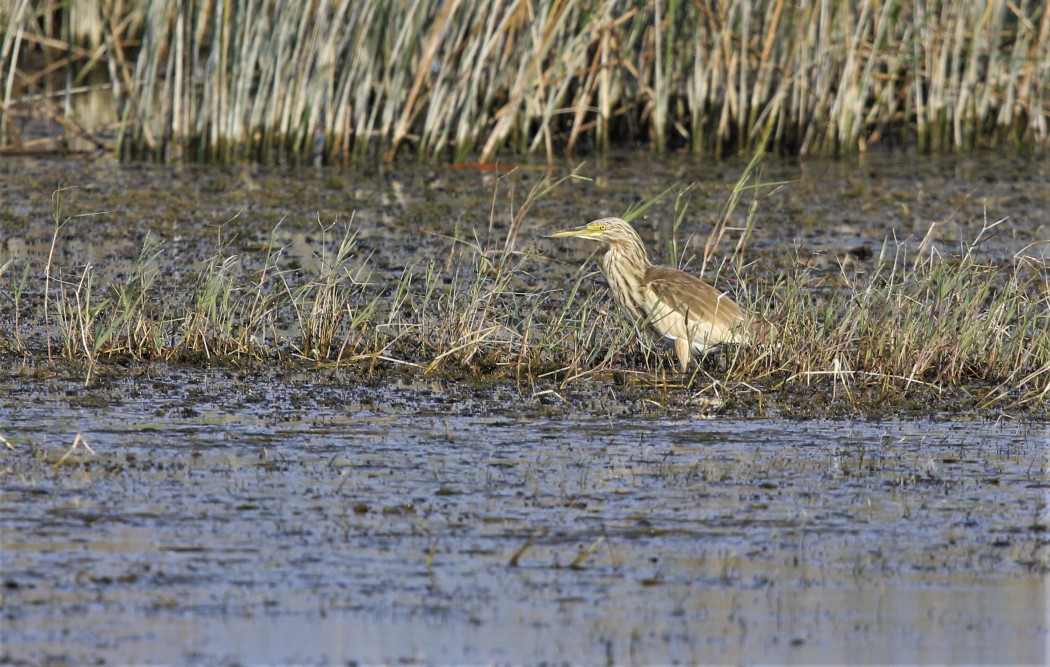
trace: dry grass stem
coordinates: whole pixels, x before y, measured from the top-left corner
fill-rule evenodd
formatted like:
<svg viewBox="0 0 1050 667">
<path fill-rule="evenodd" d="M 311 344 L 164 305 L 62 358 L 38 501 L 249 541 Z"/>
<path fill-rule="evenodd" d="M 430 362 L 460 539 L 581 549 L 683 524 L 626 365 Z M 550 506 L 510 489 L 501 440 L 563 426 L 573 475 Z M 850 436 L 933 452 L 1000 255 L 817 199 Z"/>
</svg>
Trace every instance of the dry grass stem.
<svg viewBox="0 0 1050 667">
<path fill-rule="evenodd" d="M 674 148 L 717 154 L 752 151 L 768 138 L 771 151 L 805 155 L 839 155 L 863 152 L 878 142 L 911 143 L 928 152 L 968 151 L 983 146 L 1044 151 L 1050 138 L 1050 8 L 1039 2 L 811 2 L 731 0 L 717 5 L 673 0 L 639 4 L 613 0 L 555 2 L 464 0 L 278 2 L 153 0 L 147 3 L 78 2 L 76 13 L 67 2 L 15 0 L 0 18 L 0 148 L 33 149 L 35 139 L 20 136 L 23 117 L 51 117 L 66 148 L 82 140 L 87 150 L 112 147 L 122 156 L 165 160 L 343 162 L 408 153 L 420 158 L 491 159 L 504 153 L 539 152 L 552 161 L 556 154 L 646 141 L 658 152 Z M 109 96 L 119 115 L 96 129 L 74 109 L 73 97 L 89 94 Z"/>
</svg>

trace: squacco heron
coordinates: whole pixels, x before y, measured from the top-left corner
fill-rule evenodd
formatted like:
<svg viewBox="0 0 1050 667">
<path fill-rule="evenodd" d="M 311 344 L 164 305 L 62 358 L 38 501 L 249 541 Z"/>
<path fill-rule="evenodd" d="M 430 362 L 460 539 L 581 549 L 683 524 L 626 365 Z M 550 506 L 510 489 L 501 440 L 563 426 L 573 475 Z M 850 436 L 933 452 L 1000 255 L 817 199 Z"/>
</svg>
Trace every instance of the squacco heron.
<svg viewBox="0 0 1050 667">
<path fill-rule="evenodd" d="M 600 260 L 600 267 L 620 308 L 632 319 L 645 322 L 661 336 L 672 341 L 682 371 L 687 372 L 694 353 L 703 354 L 715 346 L 727 343 L 742 343 L 748 339 L 749 316 L 726 295 L 698 278 L 677 269 L 653 265 L 637 232 L 625 220 L 610 217 L 596 220 L 578 228 L 549 234 L 548 238 L 575 237 L 590 239 L 606 243 L 609 249 Z"/>
</svg>

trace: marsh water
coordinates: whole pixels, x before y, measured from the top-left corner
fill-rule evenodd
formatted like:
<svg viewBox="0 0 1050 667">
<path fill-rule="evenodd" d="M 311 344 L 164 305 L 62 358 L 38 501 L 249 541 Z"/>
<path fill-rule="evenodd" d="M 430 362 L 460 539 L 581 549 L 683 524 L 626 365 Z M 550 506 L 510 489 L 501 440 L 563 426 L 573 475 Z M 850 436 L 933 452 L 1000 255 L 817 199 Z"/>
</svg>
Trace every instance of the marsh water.
<svg viewBox="0 0 1050 667">
<path fill-rule="evenodd" d="M 9 329 L 0 345 L 0 469 L 2 473 L 2 662 L 19 664 L 146 663 L 839 663 L 1046 663 L 1048 647 L 1047 574 L 1050 557 L 1050 422 L 1044 409 L 982 413 L 905 406 L 876 412 L 853 411 L 832 401 L 722 411 L 691 403 L 688 388 L 649 390 L 604 374 L 569 386 L 447 374 L 431 377 L 406 364 L 377 373 L 323 364 L 113 362 L 86 384 L 82 365 L 47 360 L 47 331 Z M 314 262 L 320 222 L 352 221 L 370 282 L 393 281 L 411 263 L 445 259 L 465 242 L 502 241 L 514 213 L 544 169 L 522 168 L 512 174 L 424 165 L 362 169 L 220 168 L 119 165 L 100 159 L 3 159 L 0 261 L 38 273 L 52 252 L 54 192 L 62 191 L 64 224 L 52 261 L 57 265 L 95 265 L 100 279 L 128 271 L 148 234 L 164 239 L 163 273 L 189 276 L 215 249 L 217 235 L 238 254 L 261 253 L 274 230 L 295 261 Z M 771 272 L 801 258 L 833 274 L 877 254 L 887 238 L 918 245 L 929 232 L 946 253 L 972 241 L 987 220 L 1009 219 L 979 249 L 993 259 L 1024 252 L 1044 262 L 1050 252 L 1050 176 L 1045 163 L 983 158 L 938 159 L 886 154 L 846 163 L 767 162 L 764 180 L 791 181 L 760 199 L 748 271 Z M 582 168 L 590 180 L 570 181 L 530 206 L 518 240 L 538 281 L 570 281 L 590 251 L 541 240 L 543 233 L 623 210 L 677 183 L 694 183 L 682 238 L 686 249 L 701 242 L 744 165 L 625 154 Z M 647 213 L 645 235 L 663 248 L 672 234 L 673 205 L 667 200 Z M 13 298 L 5 298 L 0 314 L 14 321 Z"/>
</svg>

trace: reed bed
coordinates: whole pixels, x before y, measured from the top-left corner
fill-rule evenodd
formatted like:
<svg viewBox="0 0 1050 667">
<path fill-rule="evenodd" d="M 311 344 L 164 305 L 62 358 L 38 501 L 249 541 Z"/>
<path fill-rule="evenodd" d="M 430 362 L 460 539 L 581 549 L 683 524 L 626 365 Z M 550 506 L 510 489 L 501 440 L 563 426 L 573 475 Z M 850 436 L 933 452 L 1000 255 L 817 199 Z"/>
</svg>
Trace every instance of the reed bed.
<svg viewBox="0 0 1050 667">
<path fill-rule="evenodd" d="M 644 142 L 657 151 L 680 149 L 710 154 L 750 151 L 771 131 L 773 151 L 804 155 L 844 155 L 881 142 L 916 146 L 924 152 L 949 152 L 996 146 L 1042 153 L 1050 136 L 1050 5 L 1036 0 L 955 2 L 729 0 L 721 3 L 609 0 L 406 0 L 402 1 L 152 0 L 142 3 L 89 0 L 77 2 L 9 0 L 0 14 L 1 146 L 16 149 L 30 140 L 21 133 L 28 116 L 51 117 L 70 135 L 87 136 L 95 145 L 107 145 L 102 132 L 71 112 L 70 97 L 83 90 L 103 88 L 118 108 L 115 149 L 124 158 L 344 162 L 411 154 L 421 159 L 494 160 L 498 155 L 540 153 L 547 157 Z"/>
<path fill-rule="evenodd" d="M 761 406 L 803 398 L 812 409 L 826 403 L 849 409 L 894 408 L 909 400 L 924 409 L 937 405 L 1000 410 L 1045 409 L 1050 393 L 1050 274 L 1044 260 L 1024 250 L 1011 257 L 990 259 L 978 249 L 1003 221 L 987 221 L 973 242 L 947 255 L 927 238 L 917 246 L 888 239 L 870 268 L 862 272 L 819 273 L 800 260 L 777 275 L 751 275 L 747 263 L 747 230 L 755 228 L 756 206 L 748 207 L 746 226 L 730 240 L 716 223 L 709 238 L 694 243 L 722 286 L 728 273 L 735 278 L 734 296 L 757 316 L 752 342 L 715 353 L 689 375 L 679 374 L 665 346 L 621 317 L 605 290 L 595 284 L 593 261 L 584 263 L 566 281 L 542 278 L 541 267 L 550 263 L 519 237 L 520 223 L 531 205 L 559 182 L 547 176 L 508 215 L 505 236 L 484 242 L 457 240 L 447 258 L 405 267 L 400 273 L 377 275 L 357 249 L 354 224 L 318 221 L 317 268 L 308 271 L 289 261 L 275 234 L 258 252 L 234 254 L 222 230 L 190 281 L 178 282 L 161 268 L 185 262 L 168 257 L 163 242 L 148 236 L 130 271 L 102 285 L 92 265 L 0 265 L 0 280 L 13 328 L 0 342 L 0 352 L 67 361 L 83 369 L 85 384 L 93 383 L 116 363 L 287 364 L 340 369 L 363 376 L 399 372 L 488 382 L 513 382 L 526 398 L 619 382 L 636 385 L 665 398 L 731 400 Z M 56 195 L 53 250 L 74 235 L 79 216 L 65 214 Z M 736 188 L 740 194 L 767 187 L 749 170 Z M 724 220 L 735 215 L 732 202 L 719 214 Z M 676 216 L 684 214 L 684 202 L 676 198 Z"/>
</svg>

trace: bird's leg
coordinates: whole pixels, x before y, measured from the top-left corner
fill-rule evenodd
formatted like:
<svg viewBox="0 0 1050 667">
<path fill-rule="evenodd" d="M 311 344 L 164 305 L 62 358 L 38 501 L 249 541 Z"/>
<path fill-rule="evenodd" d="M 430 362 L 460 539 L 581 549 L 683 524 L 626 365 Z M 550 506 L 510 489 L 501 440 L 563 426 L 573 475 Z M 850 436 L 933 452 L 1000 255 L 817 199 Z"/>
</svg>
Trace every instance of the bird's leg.
<svg viewBox="0 0 1050 667">
<path fill-rule="evenodd" d="M 678 358 L 681 371 L 684 373 L 688 372 L 691 359 L 691 344 L 689 340 L 683 337 L 674 339 L 674 347 Z"/>
</svg>

